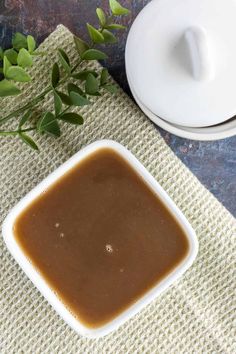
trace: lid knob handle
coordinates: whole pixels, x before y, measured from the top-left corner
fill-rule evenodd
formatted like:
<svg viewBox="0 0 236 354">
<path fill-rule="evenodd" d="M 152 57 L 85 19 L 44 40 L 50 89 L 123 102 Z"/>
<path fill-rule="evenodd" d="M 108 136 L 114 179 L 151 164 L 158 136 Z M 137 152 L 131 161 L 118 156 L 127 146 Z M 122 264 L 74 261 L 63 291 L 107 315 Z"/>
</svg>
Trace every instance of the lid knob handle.
<svg viewBox="0 0 236 354">
<path fill-rule="evenodd" d="M 187 43 L 188 48 L 191 62 L 192 66 L 192 73 L 195 80 L 200 81 L 210 81 L 214 76 L 214 70 L 213 63 L 210 51 L 209 44 L 206 31 L 200 27 L 195 26 L 187 29 L 185 32 L 184 36 Z"/>
</svg>

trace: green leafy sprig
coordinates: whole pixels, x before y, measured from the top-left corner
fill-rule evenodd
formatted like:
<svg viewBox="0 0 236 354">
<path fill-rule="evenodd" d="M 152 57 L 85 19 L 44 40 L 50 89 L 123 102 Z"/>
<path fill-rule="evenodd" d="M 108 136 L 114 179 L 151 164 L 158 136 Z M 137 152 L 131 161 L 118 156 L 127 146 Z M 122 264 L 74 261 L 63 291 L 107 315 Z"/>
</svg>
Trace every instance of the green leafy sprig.
<svg viewBox="0 0 236 354">
<path fill-rule="evenodd" d="M 12 48 L 4 50 L 0 47 L 0 72 L 3 78 L 0 82 L 0 97 L 10 96 L 19 94 L 21 91 L 15 83 L 20 82 L 27 82 L 31 81 L 31 76 L 27 73 L 27 69 L 33 65 L 33 56 L 38 55 L 44 54 L 39 52 L 36 49 L 36 44 L 35 40 L 31 35 L 25 36 L 22 34 L 17 32 L 13 37 L 12 42 Z"/>
<path fill-rule="evenodd" d="M 108 76 L 108 71 L 104 68 L 98 72 L 95 70 L 78 70 L 82 63 L 97 60 L 102 60 L 107 59 L 107 55 L 101 50 L 96 48 L 96 44 L 112 44 L 118 42 L 113 30 L 122 30 L 126 27 L 114 21 L 116 17 L 129 14 L 129 10 L 125 8 L 117 0 L 109 0 L 110 9 L 110 13 L 106 14 L 104 10 L 100 8 L 96 9 L 99 25 L 97 28 L 87 22 L 87 28 L 90 39 L 90 44 L 74 35 L 74 43 L 79 56 L 76 65 L 72 66 L 68 54 L 62 49 L 58 47 L 58 61 L 53 64 L 51 72 L 51 81 L 49 86 L 37 96 L 21 107 L 4 117 L 0 118 L 0 126 L 12 119 L 12 118 L 21 116 L 16 130 L 0 130 L 0 135 L 5 136 L 17 136 L 25 143 L 33 149 L 38 151 L 38 146 L 27 132 L 35 131 L 39 134 L 48 134 L 58 138 L 61 134 L 61 121 L 75 125 L 82 125 L 84 121 L 83 116 L 70 110 L 74 107 L 82 107 L 91 104 L 92 97 L 99 96 L 105 91 L 109 91 L 112 94 L 116 92 L 116 86 L 109 83 Z M 2 60 L 2 67 L 0 70 L 4 77 L 0 84 L 0 97 L 4 97 L 18 94 L 22 91 L 15 85 L 15 82 L 29 82 L 31 78 L 26 69 L 33 65 L 33 56 L 44 54 L 37 51 L 35 41 L 32 36 L 25 36 L 19 33 L 15 33 L 12 43 L 13 48 L 4 50 L 0 48 L 0 57 Z M 40 116 L 36 115 L 33 108 L 40 103 L 49 92 L 53 96 L 54 104 L 54 111 L 41 112 Z M 66 86 L 66 91 L 60 88 Z"/>
</svg>

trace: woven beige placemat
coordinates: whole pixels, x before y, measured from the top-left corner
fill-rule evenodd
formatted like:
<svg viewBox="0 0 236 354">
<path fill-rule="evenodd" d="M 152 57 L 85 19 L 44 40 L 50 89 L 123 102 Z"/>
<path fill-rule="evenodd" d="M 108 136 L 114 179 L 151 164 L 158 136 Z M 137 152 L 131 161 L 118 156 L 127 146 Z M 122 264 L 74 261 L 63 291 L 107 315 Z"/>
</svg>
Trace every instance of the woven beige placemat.
<svg viewBox="0 0 236 354">
<path fill-rule="evenodd" d="M 1 222 L 11 207 L 34 186 L 74 153 L 89 143 L 102 138 L 114 139 L 128 147 L 162 185 L 187 217 L 196 231 L 200 245 L 198 257 L 194 264 L 181 280 L 140 313 L 115 332 L 102 339 L 92 340 L 80 337 L 64 323 L 27 278 L 10 255 L 0 237 L 0 350 L 1 354 L 38 353 L 117 353 L 236 353 L 234 320 L 235 316 L 235 245 L 236 227 L 235 220 L 226 210 L 199 182 L 171 151 L 153 125 L 121 89 L 115 97 L 108 94 L 98 99 L 96 103 L 82 110 L 85 118 L 85 125 L 80 128 L 71 126 L 66 128 L 66 134 L 56 141 L 51 138 L 40 138 L 41 152 L 37 154 L 29 149 L 16 139 L 6 138 L 0 140 L 0 214 Z M 72 43 L 72 35 L 65 27 L 60 26 L 45 41 L 42 46 L 50 53 L 47 57 L 38 58 L 33 71 L 34 80 L 25 95 L 11 99 L 5 99 L 0 110 L 0 116 L 40 91 L 47 82 L 51 65 L 56 55 L 55 50 L 58 46 L 65 48 L 73 59 L 76 55 Z M 45 108 L 53 103 L 51 98 L 45 101 Z"/>
</svg>

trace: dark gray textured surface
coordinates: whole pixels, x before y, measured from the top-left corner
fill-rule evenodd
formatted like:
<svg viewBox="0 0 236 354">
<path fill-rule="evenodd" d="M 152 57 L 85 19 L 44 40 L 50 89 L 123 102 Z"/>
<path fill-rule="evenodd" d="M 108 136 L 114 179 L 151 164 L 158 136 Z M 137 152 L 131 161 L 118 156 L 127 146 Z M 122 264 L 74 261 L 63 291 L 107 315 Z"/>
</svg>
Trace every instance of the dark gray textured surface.
<svg viewBox="0 0 236 354">
<path fill-rule="evenodd" d="M 10 42 L 12 33 L 18 30 L 27 34 L 31 33 L 41 42 L 50 32 L 54 30 L 57 24 L 62 23 L 75 33 L 81 36 L 86 36 L 85 25 L 86 22 L 96 23 L 96 19 L 95 10 L 97 6 L 108 8 L 108 0 L 0 0 L 0 45 L 8 46 Z M 214 142 L 198 142 L 180 138 L 160 130 L 166 141 L 177 155 L 212 193 L 230 210 L 232 214 L 236 215 L 236 137 Z M 130 94 L 126 80 L 124 64 L 124 49 L 128 30 L 119 34 L 119 43 L 106 50 L 110 57 L 106 64 L 110 72 L 120 85 Z M 133 20 L 141 9 L 150 1 L 147 0 L 123 0 L 121 2 L 132 10 L 132 15 L 122 20 L 129 28 Z"/>
</svg>

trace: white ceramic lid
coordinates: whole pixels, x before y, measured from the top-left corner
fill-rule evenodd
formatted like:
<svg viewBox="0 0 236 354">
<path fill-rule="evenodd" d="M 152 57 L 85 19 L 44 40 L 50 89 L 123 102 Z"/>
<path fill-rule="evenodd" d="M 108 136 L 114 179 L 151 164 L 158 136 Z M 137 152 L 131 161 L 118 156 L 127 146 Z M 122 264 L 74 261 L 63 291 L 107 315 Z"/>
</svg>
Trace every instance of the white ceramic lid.
<svg viewBox="0 0 236 354">
<path fill-rule="evenodd" d="M 127 41 L 126 52 L 126 68 L 130 82 L 134 88 L 139 100 L 151 111 L 156 115 L 172 123 L 184 126 L 197 127 L 216 125 L 236 115 L 236 0 L 152 0 L 140 13 L 132 25 Z"/>
</svg>

